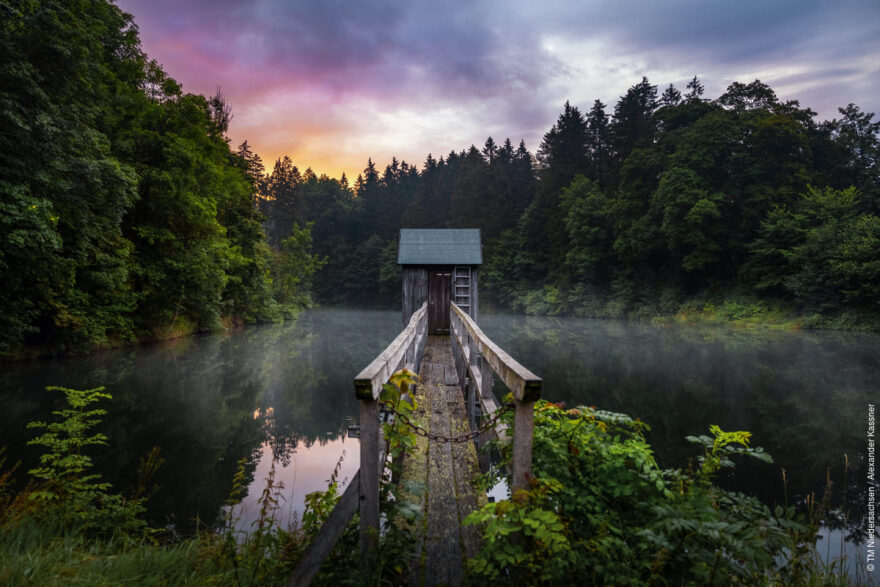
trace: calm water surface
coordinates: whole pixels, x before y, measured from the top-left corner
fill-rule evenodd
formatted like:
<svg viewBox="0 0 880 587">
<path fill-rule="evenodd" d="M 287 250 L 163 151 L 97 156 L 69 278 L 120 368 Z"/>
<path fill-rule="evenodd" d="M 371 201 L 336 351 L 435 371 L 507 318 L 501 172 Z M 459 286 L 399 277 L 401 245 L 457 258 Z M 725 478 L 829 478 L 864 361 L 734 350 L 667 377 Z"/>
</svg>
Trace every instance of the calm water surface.
<svg viewBox="0 0 880 587">
<path fill-rule="evenodd" d="M 138 461 L 157 445 L 165 462 L 151 481 L 158 488 L 149 503 L 152 521 L 190 530 L 196 521 L 212 525 L 230 492 L 238 461 L 245 459 L 251 482 L 237 525 L 247 529 L 259 508 L 255 503 L 271 469 L 284 485 L 285 513 L 295 519 L 306 493 L 323 488 L 341 457 L 340 480 L 350 478 L 358 464 L 358 441 L 346 438 L 346 428 L 358 418 L 351 378 L 394 338 L 401 328 L 399 312 L 324 310 L 305 313 L 297 322 L 279 326 L 264 326 L 75 358 L 3 364 L 0 376 L 0 446 L 7 446 L 9 460 L 21 459 L 23 471 L 34 465 L 37 453 L 25 442 L 34 435 L 24 425 L 58 407 L 60 394 L 43 391 L 48 384 L 82 388 L 104 385 L 114 398 L 103 427 L 111 446 L 94 452 L 97 469 L 122 492 L 136 484 Z M 785 332 L 648 326 L 614 321 L 482 315 L 481 327 L 504 349 L 543 378 L 545 399 L 630 413 L 651 425 L 650 439 L 662 466 L 685 466 L 696 453 L 684 436 L 706 434 L 711 423 L 728 430 L 752 430 L 754 445 L 763 446 L 775 459 L 775 465 L 743 463 L 722 481 L 729 487 L 758 495 L 767 503 L 796 503 L 812 491 L 821 497 L 829 471 L 835 488 L 830 503 L 840 514 L 835 526 L 858 542 L 866 528 L 866 431 L 867 403 L 880 403 L 880 334 Z M 783 485 L 781 469 L 786 469 L 787 486 Z"/>
<path fill-rule="evenodd" d="M 25 444 L 35 433 L 24 426 L 28 421 L 47 418 L 50 411 L 61 407 L 61 393 L 44 391 L 49 384 L 83 389 L 104 385 L 113 396 L 102 430 L 109 438 L 110 446 L 92 451 L 98 471 L 123 493 L 136 485 L 139 461 L 156 445 L 165 461 L 149 484 L 159 487 L 148 503 L 153 522 L 188 531 L 197 523 L 211 525 L 218 521 L 218 513 L 230 494 L 239 460 L 245 459 L 251 482 L 243 507 L 236 510 L 238 528 L 248 528 L 260 509 L 256 503 L 274 461 L 276 480 L 284 484 L 285 514 L 300 513 L 305 493 L 326 488 L 326 482 L 344 453 L 339 480 L 349 479 L 358 466 L 358 441 L 346 438 L 347 426 L 356 423 L 358 408 L 351 379 L 400 332 L 400 312 L 327 310 L 304 313 L 296 322 L 280 325 L 254 326 L 223 334 L 193 337 L 165 343 L 103 352 L 84 357 L 0 364 L 0 447 L 6 446 L 9 463 L 21 458 L 23 472 L 35 464 L 38 452 Z"/>
<path fill-rule="evenodd" d="M 720 481 L 727 488 L 759 496 L 767 505 L 802 505 L 810 493 L 821 501 L 829 478 L 832 484 L 827 525 L 817 547 L 830 560 L 846 551 L 851 576 L 862 568 L 857 563 L 864 560 L 867 525 L 867 404 L 880 404 L 880 338 L 879 334 L 756 330 L 643 325 L 626 322 L 565 318 L 488 315 L 481 318 L 482 329 L 498 344 L 544 379 L 545 399 L 627 413 L 650 424 L 648 438 L 662 467 L 685 467 L 698 452 L 695 446 L 685 441 L 685 436 L 707 434 L 712 423 L 726 430 L 751 430 L 753 446 L 761 446 L 774 457 L 774 465 L 738 460 L 735 472 L 723 471 Z"/>
</svg>

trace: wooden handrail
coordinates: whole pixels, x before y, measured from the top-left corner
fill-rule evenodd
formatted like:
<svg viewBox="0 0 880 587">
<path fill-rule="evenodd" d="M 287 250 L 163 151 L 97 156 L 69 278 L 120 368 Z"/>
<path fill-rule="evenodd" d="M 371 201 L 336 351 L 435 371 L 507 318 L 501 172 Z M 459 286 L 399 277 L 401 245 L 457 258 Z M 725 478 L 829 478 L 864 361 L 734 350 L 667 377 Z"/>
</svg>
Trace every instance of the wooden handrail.
<svg viewBox="0 0 880 587">
<path fill-rule="evenodd" d="M 467 313 L 453 302 L 451 302 L 452 313 L 458 318 L 482 355 L 484 363 L 487 361 L 519 401 L 534 401 L 540 398 L 542 386 L 542 379 L 520 364 L 488 338 Z M 458 341 L 463 351 L 469 353 L 469 345 L 463 344 L 464 341 Z"/>
<path fill-rule="evenodd" d="M 542 383 L 541 379 L 516 361 L 487 337 L 466 312 L 450 301 L 452 338 L 458 347 L 453 349 L 462 355 L 459 377 L 463 389 L 467 389 L 471 404 L 478 397 L 483 414 L 492 415 L 500 408 L 491 393 L 492 377 L 489 365 L 513 393 L 515 401 L 513 436 L 513 449 L 511 469 L 511 488 L 513 492 L 529 487 L 532 453 L 534 402 L 540 398 Z M 470 374 L 468 385 L 463 380 L 465 373 Z M 500 439 L 506 431 L 496 430 Z"/>
<path fill-rule="evenodd" d="M 317 573 L 322 563 L 355 513 L 360 511 L 360 536 L 362 561 L 368 568 L 374 558 L 379 532 L 379 482 L 384 463 L 379 424 L 378 401 L 382 387 L 394 372 L 405 367 L 417 373 L 427 339 L 427 301 L 412 316 L 406 328 L 365 368 L 354 379 L 355 393 L 360 400 L 360 467 L 346 490 L 306 553 L 297 565 L 288 581 L 288 586 L 307 585 Z"/>
<path fill-rule="evenodd" d="M 414 371 L 418 371 L 427 338 L 427 301 L 412 316 L 407 326 L 354 380 L 356 396 L 360 399 L 360 472 L 359 495 L 360 525 L 360 549 L 365 575 L 369 576 L 377 553 L 379 532 L 379 509 L 381 437 L 379 422 L 379 398 L 382 387 L 396 370 L 406 367 Z"/>
<path fill-rule="evenodd" d="M 321 565 L 331 551 L 358 509 L 358 497 L 360 482 L 360 473 L 357 472 L 329 516 L 322 526 L 309 548 L 297 564 L 290 576 L 287 583 L 287 587 L 301 587 L 309 585 L 319 570 Z"/>
<path fill-rule="evenodd" d="M 427 301 L 413 314 L 406 328 L 389 344 L 387 348 L 356 376 L 354 382 L 357 398 L 362 399 L 370 398 L 377 400 L 382 387 L 394 372 L 403 366 L 410 365 L 417 367 L 421 359 L 420 353 L 416 352 L 419 348 L 423 350 L 426 333 L 427 317 Z"/>
</svg>

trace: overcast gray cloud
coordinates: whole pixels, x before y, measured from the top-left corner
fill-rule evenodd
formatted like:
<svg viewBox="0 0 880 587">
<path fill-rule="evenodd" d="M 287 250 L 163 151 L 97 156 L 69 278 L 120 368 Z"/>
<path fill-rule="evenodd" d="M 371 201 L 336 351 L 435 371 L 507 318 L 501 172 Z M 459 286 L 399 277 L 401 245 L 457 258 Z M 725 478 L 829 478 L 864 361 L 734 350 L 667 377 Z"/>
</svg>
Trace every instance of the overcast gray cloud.
<svg viewBox="0 0 880 587">
<path fill-rule="evenodd" d="M 784 99 L 798 98 L 825 118 L 834 117 L 837 107 L 854 101 L 868 111 L 880 111 L 880 2 L 802 0 L 719 2 L 704 0 L 569 2 L 394 2 L 389 0 L 298 2 L 279 0 L 120 0 L 119 5 L 136 16 L 145 50 L 190 91 L 209 93 L 220 83 L 236 112 L 231 131 L 234 140 L 247 138 L 269 160 L 283 153 L 332 173 L 360 168 L 369 155 L 381 162 L 396 154 L 413 160 L 482 142 L 486 136 L 524 138 L 533 150 L 567 99 L 586 108 L 597 97 L 612 106 L 618 97 L 645 74 L 656 84 L 682 84 L 696 73 L 705 81 L 708 96 L 718 96 L 730 82 L 762 78 Z"/>
</svg>

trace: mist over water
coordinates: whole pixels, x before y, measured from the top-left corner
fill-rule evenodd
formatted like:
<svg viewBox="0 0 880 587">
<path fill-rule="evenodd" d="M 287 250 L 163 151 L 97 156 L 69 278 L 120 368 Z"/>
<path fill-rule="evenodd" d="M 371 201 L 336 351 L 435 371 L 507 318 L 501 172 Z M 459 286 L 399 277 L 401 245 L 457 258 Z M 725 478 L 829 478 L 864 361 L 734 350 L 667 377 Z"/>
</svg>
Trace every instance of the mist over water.
<svg viewBox="0 0 880 587">
<path fill-rule="evenodd" d="M 326 310 L 304 313 L 299 320 L 282 325 L 253 326 L 220 334 L 191 337 L 157 344 L 100 352 L 89 356 L 7 363 L 0 374 L 0 446 L 6 446 L 8 465 L 20 459 L 19 477 L 36 464 L 39 451 L 25 443 L 36 434 L 24 427 L 28 421 L 49 419 L 51 410 L 62 408 L 63 394 L 44 390 L 49 384 L 75 388 L 105 386 L 114 399 L 100 406 L 110 410 L 100 428 L 109 438 L 109 446 L 92 448 L 96 470 L 119 491 L 126 492 L 135 486 L 139 461 L 158 445 L 164 463 L 149 483 L 159 487 L 147 504 L 153 522 L 186 531 L 199 524 L 213 525 L 230 492 L 238 461 L 245 458 L 252 481 L 249 493 L 254 500 L 258 497 L 268 468 L 275 459 L 277 478 L 285 484 L 285 512 L 301 511 L 304 492 L 317 489 L 315 477 L 324 487 L 344 449 L 346 455 L 340 482 L 358 461 L 358 441 L 345 438 L 348 426 L 357 422 L 358 407 L 352 380 L 400 331 L 400 312 Z M 246 529 L 253 517 L 254 504 L 245 503 L 238 526 Z"/>
<path fill-rule="evenodd" d="M 323 488 L 344 450 L 340 481 L 349 479 L 358 466 L 358 440 L 346 438 L 347 427 L 357 421 L 358 408 L 351 380 L 401 331 L 400 312 L 329 310 L 306 312 L 295 322 L 282 325 L 255 326 L 224 333 L 63 359 L 6 363 L 0 376 L 0 446 L 7 446 L 8 461 L 23 460 L 19 475 L 36 464 L 37 452 L 25 444 L 34 434 L 24 428 L 28 421 L 47 418 L 63 396 L 43 391 L 47 385 L 87 388 L 104 385 L 113 396 L 103 428 L 111 446 L 93 450 L 97 470 L 123 493 L 136 484 L 138 462 L 156 445 L 165 462 L 150 483 L 159 487 L 148 503 L 152 521 L 188 530 L 198 521 L 211 526 L 229 495 L 238 461 L 244 458 L 252 480 L 237 526 L 247 530 L 258 508 L 253 505 L 274 460 L 277 479 L 285 484 L 282 523 L 298 518 L 304 493 Z M 760 496 L 767 504 L 797 503 L 812 491 L 821 498 L 829 469 L 834 486 L 830 504 L 839 511 L 837 526 L 857 540 L 864 535 L 866 403 L 880 400 L 880 334 L 661 327 L 614 321 L 482 314 L 479 323 L 489 337 L 544 380 L 544 399 L 628 413 L 650 424 L 649 437 L 661 466 L 685 466 L 698 450 L 683 439 L 688 435 L 708 434 L 709 425 L 753 432 L 753 446 L 762 446 L 776 459 L 773 465 L 738 461 L 736 471 L 721 478 L 724 486 Z M 844 492 L 844 453 L 850 460 Z M 781 468 L 786 468 L 787 488 L 783 487 Z"/>
<path fill-rule="evenodd" d="M 867 404 L 880 401 L 880 335 L 871 333 L 815 332 L 649 325 L 627 322 L 570 318 L 482 315 L 481 327 L 496 343 L 544 379 L 544 399 L 626 413 L 645 421 L 651 428 L 648 438 L 662 467 L 686 467 L 699 450 L 684 438 L 707 433 L 713 423 L 725 430 L 751 430 L 753 446 L 761 446 L 774 457 L 774 465 L 738 459 L 734 471 L 723 470 L 720 480 L 726 488 L 759 496 L 767 505 L 800 505 L 811 492 L 821 501 L 829 476 L 832 481 L 830 527 L 840 529 L 848 539 L 860 544 L 866 533 L 866 448 Z"/>
</svg>

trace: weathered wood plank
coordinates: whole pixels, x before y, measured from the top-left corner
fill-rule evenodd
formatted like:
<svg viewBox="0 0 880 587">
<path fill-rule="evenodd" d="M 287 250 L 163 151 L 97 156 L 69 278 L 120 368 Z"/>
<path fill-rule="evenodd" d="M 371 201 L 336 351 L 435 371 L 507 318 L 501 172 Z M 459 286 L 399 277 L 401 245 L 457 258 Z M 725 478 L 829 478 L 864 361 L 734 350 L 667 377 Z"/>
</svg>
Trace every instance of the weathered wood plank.
<svg viewBox="0 0 880 587">
<path fill-rule="evenodd" d="M 424 480 L 428 488 L 427 495 L 417 497 L 414 502 L 424 506 L 422 519 L 410 527 L 419 532 L 414 540 L 411 584 L 416 585 L 459 585 L 464 580 L 464 556 L 473 555 L 478 547 L 480 535 L 477 528 L 461 528 L 461 521 L 486 498 L 473 489 L 473 479 L 478 470 L 476 451 L 472 443 L 454 444 L 429 442 L 419 437 L 415 450 L 410 450 L 406 457 L 401 483 L 406 486 L 413 480 Z M 461 389 L 452 364 L 452 348 L 449 337 L 430 336 L 426 347 L 416 394 L 418 406 L 413 418 L 430 431 L 450 436 L 461 434 L 469 429 L 465 416 L 465 407 Z M 422 440 L 426 443 L 425 453 L 420 449 Z"/>
<path fill-rule="evenodd" d="M 412 315 L 427 299 L 427 269 L 423 267 L 404 266 L 402 278 L 403 324 L 404 326 L 408 324 Z"/>
<path fill-rule="evenodd" d="M 427 303 L 425 302 L 413 315 L 407 327 L 366 367 L 356 376 L 354 381 L 357 397 L 361 399 L 367 398 L 378 399 L 382 387 L 405 358 L 407 351 L 416 339 L 420 321 L 427 319 Z"/>
<path fill-rule="evenodd" d="M 411 584 L 420 584 L 418 578 L 424 575 L 425 562 L 424 557 L 425 548 L 426 520 L 425 516 L 428 481 L 428 458 L 429 442 L 427 438 L 417 436 L 414 446 L 405 455 L 401 473 L 402 499 L 417 506 L 422 512 L 422 516 L 412 520 L 397 520 L 396 523 L 411 531 L 414 538 L 410 564 L 412 571 Z M 427 391 L 427 386 L 433 366 L 430 361 L 423 361 L 419 372 L 420 380 L 415 389 L 416 408 L 412 418 L 430 431 L 430 427 L 428 415 L 431 410 L 431 400 Z M 420 485 L 424 490 L 412 492 L 407 488 Z"/>
<path fill-rule="evenodd" d="M 471 266 L 471 298 L 470 315 L 473 319 L 475 323 L 478 321 L 479 307 L 478 282 L 478 266 Z"/>
<path fill-rule="evenodd" d="M 511 494 L 520 489 L 528 489 L 529 485 L 528 475 L 530 474 L 532 457 L 533 426 L 534 414 L 534 402 L 521 402 L 517 401 L 515 407 L 513 445 L 511 472 L 512 481 Z"/>
<path fill-rule="evenodd" d="M 486 503 L 486 496 L 474 488 L 474 480 L 479 471 L 476 448 L 472 442 L 452 444 L 453 471 L 455 479 L 456 502 L 458 509 L 458 518 L 463 552 L 466 558 L 474 557 L 480 548 L 481 536 L 479 528 L 475 526 L 464 526 L 464 520 L 469 514 Z M 447 386 L 447 404 L 450 409 L 451 435 L 460 435 L 470 431 L 465 403 L 459 386 Z"/>
<path fill-rule="evenodd" d="M 360 467 L 359 500 L 360 522 L 360 548 L 362 563 L 367 576 L 378 548 L 380 471 L 379 466 L 380 445 L 379 410 L 378 401 L 370 399 L 360 401 Z"/>
<path fill-rule="evenodd" d="M 488 419 L 494 417 L 496 411 L 500 409 L 501 406 L 494 396 L 488 394 L 481 397 L 481 411 L 482 409 L 484 419 Z M 502 441 L 506 441 L 508 437 L 508 428 L 506 424 L 498 423 L 495 428 L 494 432 L 497 438 Z"/>
<path fill-rule="evenodd" d="M 455 358 L 461 384 L 463 384 L 465 376 L 470 372 L 470 378 L 476 382 L 477 386 L 477 398 L 483 394 L 481 386 L 482 380 L 480 369 L 475 362 L 471 360 L 471 352 L 466 341 L 467 336 L 463 331 L 463 325 L 458 317 L 454 316 L 452 320 L 451 337 L 453 341 L 452 351 Z"/>
<path fill-rule="evenodd" d="M 459 530 L 458 510 L 456 502 L 455 485 L 451 444 L 432 442 L 429 447 L 429 465 L 425 581 L 425 585 L 459 585 L 463 579 L 463 571 Z M 445 371 L 444 362 L 451 362 L 451 348 L 435 348 L 436 353 L 432 378 L 428 385 L 428 392 L 431 396 L 432 408 L 429 415 L 432 432 L 449 436 L 451 431 L 450 415 L 446 399 Z"/>
<path fill-rule="evenodd" d="M 310 584 L 333 547 L 340 537 L 358 509 L 360 477 L 360 471 L 354 476 L 332 512 L 323 525 L 307 551 L 297 564 L 287 583 L 288 587 L 305 587 Z"/>
</svg>

